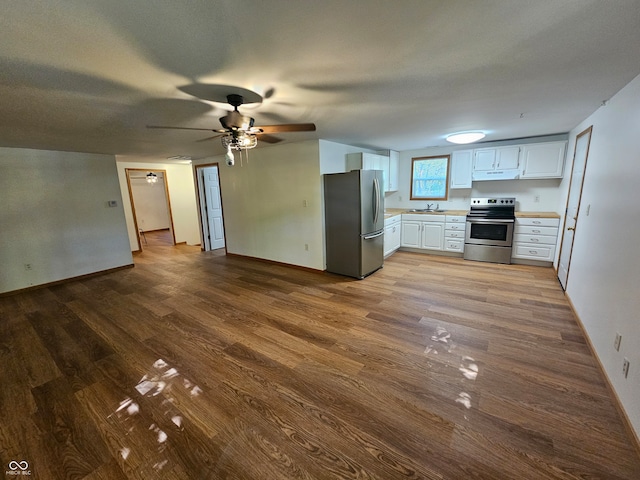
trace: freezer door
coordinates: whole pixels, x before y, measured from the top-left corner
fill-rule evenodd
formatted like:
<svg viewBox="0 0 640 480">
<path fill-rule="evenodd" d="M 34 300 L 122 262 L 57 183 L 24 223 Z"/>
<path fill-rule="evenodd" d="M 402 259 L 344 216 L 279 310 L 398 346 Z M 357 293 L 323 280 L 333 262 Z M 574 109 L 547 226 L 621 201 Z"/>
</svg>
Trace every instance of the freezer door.
<svg viewBox="0 0 640 480">
<path fill-rule="evenodd" d="M 361 236 L 361 269 L 359 278 L 363 278 L 368 275 L 379 269 L 383 266 L 384 255 L 383 251 L 384 247 L 384 230 L 370 234 Z"/>
<path fill-rule="evenodd" d="M 381 170 L 361 170 L 360 188 L 361 204 L 361 234 L 376 232 L 384 228 L 384 197 L 382 177 L 383 173 Z"/>
</svg>

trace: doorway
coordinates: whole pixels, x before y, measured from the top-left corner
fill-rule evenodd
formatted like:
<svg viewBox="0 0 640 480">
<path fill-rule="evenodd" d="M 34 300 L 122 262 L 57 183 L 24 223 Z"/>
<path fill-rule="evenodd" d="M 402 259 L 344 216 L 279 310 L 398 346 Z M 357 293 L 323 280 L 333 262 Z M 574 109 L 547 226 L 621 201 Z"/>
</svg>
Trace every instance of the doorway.
<svg viewBox="0 0 640 480">
<path fill-rule="evenodd" d="M 142 251 L 144 245 L 148 245 L 156 239 L 161 239 L 161 245 L 175 245 L 176 242 L 168 187 L 166 170 L 151 170 L 131 168 L 125 169 L 135 231 L 137 232 L 138 251 Z"/>
<path fill-rule="evenodd" d="M 575 231 L 576 231 L 585 172 L 587 163 L 589 149 L 592 130 L 592 126 L 579 134 L 576 138 L 574 153 L 574 157 L 565 213 L 564 224 L 559 257 L 558 270 L 558 278 L 563 289 L 566 290 L 568 278 Z"/>
<path fill-rule="evenodd" d="M 196 171 L 202 238 L 203 251 L 207 251 L 224 248 L 226 245 L 221 194 L 218 163 L 212 164 L 196 166 Z"/>
</svg>

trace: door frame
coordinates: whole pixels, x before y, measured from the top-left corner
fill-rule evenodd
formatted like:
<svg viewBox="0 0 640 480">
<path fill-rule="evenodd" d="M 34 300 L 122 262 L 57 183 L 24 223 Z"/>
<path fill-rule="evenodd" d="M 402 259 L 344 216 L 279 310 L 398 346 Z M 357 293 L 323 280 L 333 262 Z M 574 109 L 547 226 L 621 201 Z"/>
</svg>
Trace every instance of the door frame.
<svg viewBox="0 0 640 480">
<path fill-rule="evenodd" d="M 591 125 L 576 136 L 574 147 L 572 167 L 569 179 L 569 188 L 568 188 L 564 219 L 562 229 L 562 233 L 560 241 L 560 247 L 558 257 L 558 266 L 556 273 L 558 274 L 560 270 L 560 260 L 562 257 L 562 251 L 567 224 L 567 219 L 569 203 L 571 196 L 571 190 L 573 186 L 573 176 L 577 147 L 579 139 L 588 134 L 589 136 L 586 148 L 582 176 L 579 187 L 580 191 L 578 197 L 576 209 L 576 217 L 579 216 L 582 197 L 582 193 L 586 172 L 592 135 L 593 125 Z M 565 292 L 568 284 L 572 253 L 575 240 L 575 230 L 574 228 L 573 239 L 570 245 L 566 271 L 567 271 L 565 283 L 564 285 L 560 282 Z"/>
<path fill-rule="evenodd" d="M 140 239 L 140 235 L 132 189 L 130 174 L 132 172 L 160 172 L 163 176 L 163 182 L 169 217 L 173 244 L 175 247 L 176 243 L 175 232 L 168 186 L 167 170 L 152 168 L 148 169 L 134 168 L 125 168 L 125 171 L 130 202 L 132 211 L 132 215 L 138 247 L 137 253 L 138 252 L 142 251 L 142 245 Z"/>
<path fill-rule="evenodd" d="M 220 181 L 220 174 L 221 170 L 218 162 L 210 163 L 198 165 L 194 165 L 194 179 L 196 191 L 197 202 L 198 206 L 197 211 L 199 222 L 199 226 L 201 241 L 201 250 L 206 251 L 205 245 L 207 244 L 204 235 L 204 220 L 202 213 L 202 205 L 206 203 L 206 195 L 201 191 L 200 184 L 200 170 L 210 167 L 218 167 L 218 181 L 220 192 L 220 198 L 222 213 L 223 233 L 225 245 L 225 254 L 227 254 L 227 248 L 226 229 L 224 215 L 224 210 L 222 190 L 222 185 Z M 207 230 L 209 227 L 207 218 L 207 220 Z"/>
</svg>

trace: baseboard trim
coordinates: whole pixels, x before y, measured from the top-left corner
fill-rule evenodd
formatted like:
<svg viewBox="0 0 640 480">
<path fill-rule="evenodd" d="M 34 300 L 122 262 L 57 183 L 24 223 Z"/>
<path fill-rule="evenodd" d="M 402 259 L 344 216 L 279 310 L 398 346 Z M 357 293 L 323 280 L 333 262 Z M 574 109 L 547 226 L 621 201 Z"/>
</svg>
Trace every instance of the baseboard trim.
<svg viewBox="0 0 640 480">
<path fill-rule="evenodd" d="M 0 293 L 0 297 L 7 297 L 31 291 L 37 290 L 71 282 L 78 280 L 104 275 L 126 269 L 133 268 L 134 264 L 133 263 L 122 266 L 109 269 L 72 277 L 42 284 L 32 286 L 16 290 Z"/>
<path fill-rule="evenodd" d="M 278 265 L 316 273 L 323 273 L 325 270 L 316 269 L 311 267 L 307 267 L 273 260 L 250 256 L 232 253 L 226 252 L 226 256 L 232 257 L 243 258 L 257 261 L 274 265 Z"/>
<path fill-rule="evenodd" d="M 588 346 L 600 369 L 603 374 L 607 387 L 614 401 L 614 404 L 622 419 L 622 423 L 632 439 L 633 446 L 640 457 L 640 438 L 634 428 L 628 416 L 616 391 L 613 386 L 607 373 L 585 328 L 583 323 L 579 316 L 575 307 L 569 296 L 565 292 L 565 296 L 581 330 L 584 336 Z"/>
<path fill-rule="evenodd" d="M 142 233 L 146 233 L 165 232 L 170 232 L 170 228 L 160 228 L 162 229 L 145 230 L 141 230 Z"/>
</svg>

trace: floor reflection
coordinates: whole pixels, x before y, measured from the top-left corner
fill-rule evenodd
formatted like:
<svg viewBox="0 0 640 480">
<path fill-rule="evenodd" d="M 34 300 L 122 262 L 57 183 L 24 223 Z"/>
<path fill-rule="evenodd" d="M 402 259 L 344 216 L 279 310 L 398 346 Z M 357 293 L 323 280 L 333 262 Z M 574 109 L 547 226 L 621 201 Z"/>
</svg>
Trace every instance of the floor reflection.
<svg viewBox="0 0 640 480">
<path fill-rule="evenodd" d="M 125 437 L 130 437 L 130 444 L 123 438 L 123 444 L 118 453 L 124 462 L 130 461 L 134 453 L 138 453 L 138 458 L 147 459 L 150 463 L 144 462 L 156 471 L 164 470 L 169 464 L 169 460 L 163 454 L 170 442 L 170 436 L 173 432 L 167 432 L 155 423 L 149 423 L 149 419 L 154 417 L 151 413 L 145 417 L 147 424 L 142 418 L 140 404 L 134 398 L 128 397 L 121 401 L 109 419 L 115 419 L 123 425 L 126 432 Z M 177 370 L 160 358 L 154 362 L 149 371 L 135 384 L 135 389 L 141 397 L 156 398 L 160 401 L 160 410 L 164 416 L 170 420 L 175 429 L 174 434 L 183 430 L 183 417 L 172 407 L 174 400 L 171 390 L 178 389 L 185 389 L 191 397 L 201 396 L 202 391 L 199 386 L 181 375 Z M 155 453 L 148 451 L 148 445 L 155 445 Z M 134 452 L 136 446 L 147 451 Z"/>
<path fill-rule="evenodd" d="M 424 355 L 440 355 L 442 356 L 446 366 L 453 366 L 458 365 L 457 369 L 462 375 L 465 381 L 475 381 L 479 373 L 479 366 L 475 359 L 466 355 L 454 355 L 454 351 L 456 347 L 451 333 L 441 326 L 437 326 L 434 333 L 429 336 L 431 343 L 428 343 L 424 351 Z M 463 391 L 458 394 L 454 401 L 469 410 L 472 406 L 472 397 L 470 393 Z M 467 418 L 465 413 L 465 420 Z"/>
</svg>

